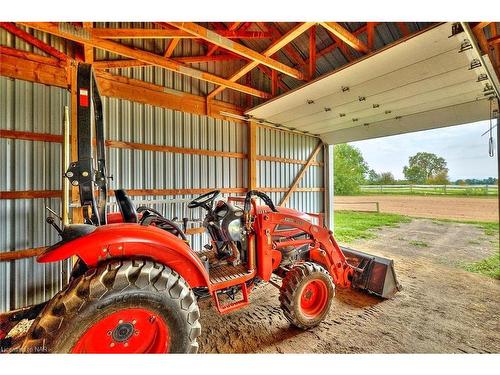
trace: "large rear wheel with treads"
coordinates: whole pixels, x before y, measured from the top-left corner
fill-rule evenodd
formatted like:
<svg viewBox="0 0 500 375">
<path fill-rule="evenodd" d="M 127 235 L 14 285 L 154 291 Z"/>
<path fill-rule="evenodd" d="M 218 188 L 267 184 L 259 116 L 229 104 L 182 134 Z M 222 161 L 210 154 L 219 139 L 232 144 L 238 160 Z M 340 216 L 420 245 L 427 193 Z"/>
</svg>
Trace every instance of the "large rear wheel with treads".
<svg viewBox="0 0 500 375">
<path fill-rule="evenodd" d="M 71 281 L 69 285 L 52 299 L 32 325 L 20 350 L 26 353 L 46 352 L 61 353 L 196 353 L 198 348 L 197 338 L 200 334 L 199 311 L 195 296 L 183 278 L 170 268 L 150 261 L 136 260 L 117 260 L 104 264 Z"/>
<path fill-rule="evenodd" d="M 315 326 L 325 319 L 330 309 L 333 298 L 335 294 L 335 287 L 331 277 L 323 267 L 314 263 L 306 262 L 293 267 L 286 274 L 281 285 L 279 298 L 285 317 L 294 325 L 303 329 L 307 329 Z"/>
</svg>

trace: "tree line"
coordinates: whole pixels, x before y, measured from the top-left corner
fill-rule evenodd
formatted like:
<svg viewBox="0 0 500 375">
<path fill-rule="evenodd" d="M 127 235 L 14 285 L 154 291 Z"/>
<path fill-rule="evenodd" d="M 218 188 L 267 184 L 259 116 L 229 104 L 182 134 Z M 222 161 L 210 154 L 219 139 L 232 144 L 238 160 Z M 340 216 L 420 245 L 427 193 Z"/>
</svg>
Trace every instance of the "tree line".
<svg viewBox="0 0 500 375">
<path fill-rule="evenodd" d="M 408 165 L 403 167 L 404 180 L 396 180 L 391 172 L 382 172 L 378 173 L 369 167 L 358 148 L 347 144 L 335 145 L 334 158 L 334 172 L 335 184 L 334 189 L 336 194 L 343 195 L 347 195 L 359 193 L 361 184 L 378 184 L 382 185 L 399 184 L 424 184 L 447 185 L 451 184 L 448 175 L 449 170 L 445 159 L 435 154 L 426 152 L 419 152 L 409 158 Z M 461 185 L 493 185 L 499 183 L 496 178 L 491 177 L 484 179 L 464 179 L 455 181 L 454 184 Z"/>
</svg>

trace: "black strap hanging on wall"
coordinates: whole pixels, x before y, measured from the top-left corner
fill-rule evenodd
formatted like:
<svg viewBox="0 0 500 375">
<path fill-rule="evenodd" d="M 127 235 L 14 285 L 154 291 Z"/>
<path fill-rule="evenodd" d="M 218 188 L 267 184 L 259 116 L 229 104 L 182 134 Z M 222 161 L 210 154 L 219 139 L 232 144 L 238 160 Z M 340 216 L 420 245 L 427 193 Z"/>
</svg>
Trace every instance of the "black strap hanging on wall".
<svg viewBox="0 0 500 375">
<path fill-rule="evenodd" d="M 82 207 L 86 223 L 97 225 L 106 224 L 107 209 L 106 205 L 107 197 L 107 190 L 103 114 L 102 103 L 91 65 L 80 63 L 77 70 L 77 127 L 78 149 L 78 161 L 72 162 L 66 174 L 73 186 L 79 186 L 80 203 Z M 94 135 L 96 141 L 94 150 L 93 141 Z M 88 207 L 91 207 L 91 214 L 88 213 Z"/>
</svg>

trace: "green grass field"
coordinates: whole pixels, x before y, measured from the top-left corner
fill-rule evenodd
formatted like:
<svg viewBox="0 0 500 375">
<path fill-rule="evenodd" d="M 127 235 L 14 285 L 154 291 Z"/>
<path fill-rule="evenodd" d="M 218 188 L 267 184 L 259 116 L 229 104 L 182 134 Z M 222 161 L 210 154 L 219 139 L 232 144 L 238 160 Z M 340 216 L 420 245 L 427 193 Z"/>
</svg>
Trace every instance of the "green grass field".
<svg viewBox="0 0 500 375">
<path fill-rule="evenodd" d="M 365 212 L 341 211 L 335 211 L 335 236 L 339 242 L 348 243 L 360 238 L 365 239 L 376 237 L 374 233 L 370 232 L 370 229 L 380 228 L 385 226 L 396 227 L 400 224 L 410 222 L 411 218 L 401 215 L 394 214 Z"/>
<path fill-rule="evenodd" d="M 368 239 L 376 237 L 376 232 L 371 230 L 385 227 L 397 227 L 401 224 L 410 222 L 413 218 L 406 216 L 393 214 L 370 212 L 335 211 L 335 236 L 338 241 L 342 243 L 348 243 L 358 239 Z M 500 279 L 500 253 L 477 262 L 466 264 L 462 267 L 467 271 L 481 274 L 493 278 Z M 463 221 L 440 219 L 432 219 L 436 224 L 455 223 L 462 223 L 474 225 L 484 230 L 485 235 L 492 237 L 491 242 L 495 242 L 498 248 L 498 243 L 499 223 L 471 221 Z M 409 244 L 418 247 L 428 247 L 428 244 L 421 241 L 410 241 Z"/>
</svg>

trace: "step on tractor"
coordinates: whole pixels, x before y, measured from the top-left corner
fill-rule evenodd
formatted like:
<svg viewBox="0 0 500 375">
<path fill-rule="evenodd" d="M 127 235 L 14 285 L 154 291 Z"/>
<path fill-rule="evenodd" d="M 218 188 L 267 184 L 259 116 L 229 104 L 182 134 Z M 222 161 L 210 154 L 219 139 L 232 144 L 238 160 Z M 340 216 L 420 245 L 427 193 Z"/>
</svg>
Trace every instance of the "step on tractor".
<svg viewBox="0 0 500 375">
<path fill-rule="evenodd" d="M 107 212 L 107 177 L 106 173 L 102 107 L 91 66 L 82 63 L 78 67 L 78 161 L 70 163 L 65 176 L 78 189 L 86 223 L 59 226 L 51 215 L 47 220 L 59 233 L 61 240 L 48 248 L 37 258 L 39 262 L 56 262 L 69 258 L 75 260 L 68 285 L 47 302 L 4 314 L 0 322 L 0 338 L 5 345 L 7 332 L 21 319 L 34 319 L 25 338 L 16 350 L 23 353 L 46 352 L 71 353 L 194 353 L 198 351 L 197 338 L 201 332 L 198 300 L 211 297 L 216 310 L 221 314 L 231 313 L 250 304 L 250 296 L 257 283 L 267 282 L 279 288 L 279 301 L 284 315 L 292 325 L 304 329 L 310 329 L 326 319 L 331 308 L 336 288 L 358 288 L 383 298 L 392 297 L 399 289 L 392 261 L 338 245 L 331 231 L 324 227 L 321 215 L 302 213 L 289 208 L 276 207 L 266 194 L 252 189 L 243 197 L 219 198 L 219 191 L 213 190 L 188 202 L 188 209 L 202 208 L 206 211 L 203 226 L 211 239 L 201 252 L 192 249 L 185 233 L 186 221 L 171 220 L 153 208 L 137 207 L 124 190 L 113 190 L 120 212 Z"/>
</svg>

